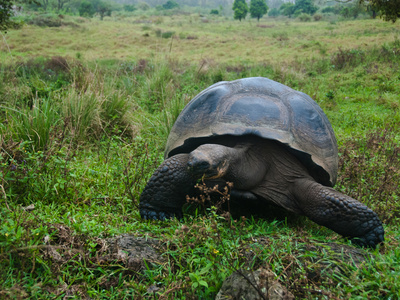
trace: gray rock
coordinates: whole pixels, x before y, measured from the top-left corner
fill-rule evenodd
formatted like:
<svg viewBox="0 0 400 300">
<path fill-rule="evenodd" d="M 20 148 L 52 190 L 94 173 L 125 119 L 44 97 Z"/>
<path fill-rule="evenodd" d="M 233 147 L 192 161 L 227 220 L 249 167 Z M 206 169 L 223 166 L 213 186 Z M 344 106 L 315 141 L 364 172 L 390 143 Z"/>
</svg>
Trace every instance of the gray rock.
<svg viewBox="0 0 400 300">
<path fill-rule="evenodd" d="M 136 271 L 140 271 L 146 268 L 146 264 L 149 266 L 165 263 L 166 259 L 160 254 L 163 252 L 161 243 L 157 240 L 149 238 L 138 237 L 128 234 L 124 234 L 105 240 L 110 254 L 106 260 L 116 259 L 120 261 L 128 268 Z"/>
<path fill-rule="evenodd" d="M 257 300 L 262 299 L 285 300 L 289 300 L 294 299 L 294 296 L 283 286 L 276 280 L 276 276 L 272 271 L 261 268 L 255 271 L 237 271 L 235 272 L 225 280 L 220 290 L 215 299 L 220 300 L 232 299 L 233 300 Z"/>
</svg>

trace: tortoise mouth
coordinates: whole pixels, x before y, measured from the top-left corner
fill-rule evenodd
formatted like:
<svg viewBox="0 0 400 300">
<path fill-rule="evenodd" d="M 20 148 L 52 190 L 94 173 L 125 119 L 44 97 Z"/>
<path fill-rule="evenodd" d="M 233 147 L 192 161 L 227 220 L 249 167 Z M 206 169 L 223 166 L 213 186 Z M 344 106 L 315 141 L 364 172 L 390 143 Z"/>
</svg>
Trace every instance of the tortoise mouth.
<svg viewBox="0 0 400 300">
<path fill-rule="evenodd" d="M 215 173 L 215 175 L 209 174 L 204 174 L 205 176 L 204 178 L 209 180 L 214 179 L 222 178 L 226 173 L 228 168 L 228 164 L 227 160 L 225 160 L 215 168 L 213 168 L 212 173 Z"/>
<path fill-rule="evenodd" d="M 190 159 L 187 164 L 188 169 L 190 173 L 194 176 L 199 178 L 202 177 L 205 179 L 214 179 L 221 178 L 225 175 L 228 168 L 228 162 L 229 161 L 225 160 L 217 164 L 213 164 L 207 160 L 202 160 Z"/>
</svg>

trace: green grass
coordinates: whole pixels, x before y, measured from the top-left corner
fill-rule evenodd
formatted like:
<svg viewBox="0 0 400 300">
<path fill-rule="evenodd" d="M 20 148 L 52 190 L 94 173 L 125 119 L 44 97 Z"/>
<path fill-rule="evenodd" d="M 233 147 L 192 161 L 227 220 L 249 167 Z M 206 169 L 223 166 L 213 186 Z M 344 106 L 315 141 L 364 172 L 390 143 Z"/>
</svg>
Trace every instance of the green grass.
<svg viewBox="0 0 400 300">
<path fill-rule="evenodd" d="M 277 279 L 299 299 L 398 299 L 400 287 L 400 233 L 398 227 L 400 216 L 400 59 L 399 24 L 385 23 L 379 20 L 361 20 L 341 22 L 306 22 L 263 19 L 260 27 L 254 22 L 236 22 L 216 17 L 203 24 L 197 15 L 108 18 L 104 22 L 67 17 L 62 20 L 77 24 L 50 28 L 27 25 L 22 30 L 10 31 L 1 45 L 0 60 L 0 282 L 0 298 L 60 299 L 67 297 L 102 299 L 213 299 L 226 277 L 239 268 L 252 269 L 264 266 L 276 273 Z M 155 222 L 141 220 L 138 210 L 138 199 L 148 179 L 163 159 L 163 150 L 170 129 L 180 111 L 191 98 L 215 82 L 253 76 L 265 76 L 307 93 L 319 103 L 330 119 L 337 136 L 340 153 L 340 165 L 337 189 L 365 203 L 375 210 L 385 223 L 386 243 L 375 250 L 364 250 L 373 257 L 358 266 L 329 251 L 325 243 L 344 245 L 351 244 L 335 233 L 304 218 L 286 215 L 276 218 L 240 218 L 234 222 L 212 209 L 206 214 L 200 209 L 188 214 L 183 221 Z M 161 240 L 163 264 L 145 264 L 139 269 L 130 266 L 104 248 L 105 239 L 125 233 Z M 157 37 L 156 30 L 176 33 L 172 39 Z M 342 272 L 330 272 L 333 266 L 339 266 Z M 152 23 L 138 23 L 146 17 Z"/>
</svg>

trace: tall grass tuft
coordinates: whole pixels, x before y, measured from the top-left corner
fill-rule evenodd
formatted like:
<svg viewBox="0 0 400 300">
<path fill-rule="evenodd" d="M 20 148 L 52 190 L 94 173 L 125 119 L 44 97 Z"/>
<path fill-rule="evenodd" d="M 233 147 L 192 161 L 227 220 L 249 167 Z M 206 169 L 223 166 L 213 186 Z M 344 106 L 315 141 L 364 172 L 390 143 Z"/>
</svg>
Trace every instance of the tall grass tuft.
<svg viewBox="0 0 400 300">
<path fill-rule="evenodd" d="M 84 92 L 80 92 L 75 90 L 69 90 L 67 94 L 64 97 L 61 110 L 71 134 L 78 139 L 82 139 L 93 134 L 97 134 L 101 127 L 100 111 L 102 99 L 99 99 L 98 94 L 90 89 Z"/>
<path fill-rule="evenodd" d="M 161 125 L 160 127 L 163 134 L 163 135 L 168 136 L 171 129 L 176 120 L 180 113 L 188 102 L 190 101 L 190 99 L 187 94 L 182 95 L 178 94 L 170 101 L 166 104 L 162 112 L 160 121 Z"/>
<path fill-rule="evenodd" d="M 175 92 L 174 78 L 174 74 L 168 61 L 160 63 L 154 64 L 149 72 L 146 72 L 142 87 L 140 87 L 139 94 L 139 104 L 152 113 L 156 111 L 160 111 L 167 101 L 173 97 Z"/>
<path fill-rule="evenodd" d="M 92 70 L 88 68 L 76 68 L 73 73 L 73 88 L 68 89 L 65 94 L 60 97 L 64 100 L 60 101 L 62 114 L 73 136 L 79 139 L 85 139 L 88 135 L 97 137 L 111 129 L 112 134 L 123 133 L 132 133 L 132 124 L 131 115 L 137 105 L 127 91 L 119 87 L 119 80 L 116 74 L 108 72 L 101 72 L 97 69 Z"/>
<path fill-rule="evenodd" d="M 60 116 L 56 109 L 52 104 L 50 100 L 35 99 L 33 103 L 32 109 L 26 108 L 20 110 L 12 109 L 8 109 L 12 123 L 9 127 L 13 132 L 14 140 L 19 141 L 27 141 L 33 151 L 37 151 L 45 149 L 48 145 L 51 131 L 60 120 Z"/>
</svg>

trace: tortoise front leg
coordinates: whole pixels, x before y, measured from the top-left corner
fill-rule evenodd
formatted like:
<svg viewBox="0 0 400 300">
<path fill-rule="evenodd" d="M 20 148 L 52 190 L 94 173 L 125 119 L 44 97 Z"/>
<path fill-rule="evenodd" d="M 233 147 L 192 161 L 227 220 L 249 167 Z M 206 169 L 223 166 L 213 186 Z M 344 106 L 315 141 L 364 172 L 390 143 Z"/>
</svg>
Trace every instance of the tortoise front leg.
<svg viewBox="0 0 400 300">
<path fill-rule="evenodd" d="M 188 171 L 187 161 L 188 159 L 188 154 L 179 154 L 165 160 L 152 175 L 140 197 L 140 204 L 139 206 L 141 217 L 145 219 L 163 220 L 169 218 L 175 217 L 182 218 L 182 207 L 186 200 L 186 195 L 190 194 L 194 189 L 195 181 L 192 176 Z"/>
<path fill-rule="evenodd" d="M 293 194 L 296 198 L 299 206 L 305 215 L 315 222 L 333 230 L 338 233 L 353 240 L 357 244 L 361 246 L 375 247 L 384 240 L 384 230 L 381 222 L 376 213 L 360 202 L 331 188 L 327 187 L 308 179 L 301 179 L 296 182 Z"/>
</svg>

